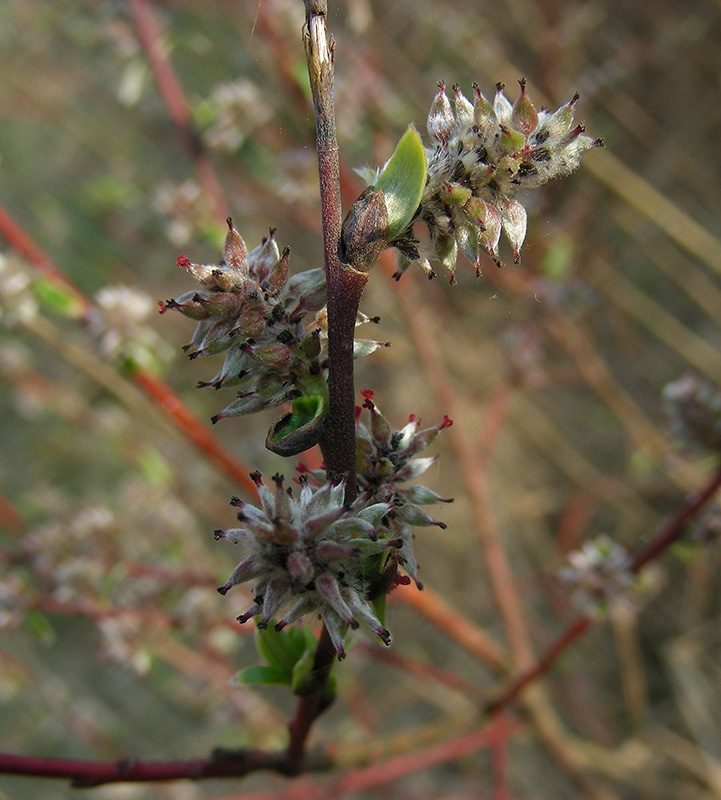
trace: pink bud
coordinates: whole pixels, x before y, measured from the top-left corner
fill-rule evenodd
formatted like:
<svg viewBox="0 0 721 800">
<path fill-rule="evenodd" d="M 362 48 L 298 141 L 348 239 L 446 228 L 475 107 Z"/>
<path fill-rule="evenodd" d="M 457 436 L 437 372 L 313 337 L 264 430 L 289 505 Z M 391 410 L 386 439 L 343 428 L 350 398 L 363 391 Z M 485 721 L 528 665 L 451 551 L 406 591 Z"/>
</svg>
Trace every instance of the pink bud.
<svg viewBox="0 0 721 800">
<path fill-rule="evenodd" d="M 513 127 L 527 138 L 538 127 L 538 115 L 533 104 L 527 96 L 525 91 L 526 83 L 526 79 L 522 78 L 519 82 L 520 86 L 520 94 L 513 106 L 511 118 L 511 122 Z"/>
<path fill-rule="evenodd" d="M 246 246 L 242 238 L 233 224 L 231 216 L 226 221 L 229 229 L 226 238 L 224 248 L 224 260 L 227 267 L 234 272 L 244 275 L 247 274 L 246 262 L 247 250 Z"/>
<path fill-rule="evenodd" d="M 449 100 L 446 94 L 444 81 L 438 83 L 439 90 L 432 104 L 427 120 L 427 127 L 429 135 L 434 139 L 442 143 L 447 142 L 450 138 L 455 126 L 455 120 L 452 108 Z"/>
</svg>

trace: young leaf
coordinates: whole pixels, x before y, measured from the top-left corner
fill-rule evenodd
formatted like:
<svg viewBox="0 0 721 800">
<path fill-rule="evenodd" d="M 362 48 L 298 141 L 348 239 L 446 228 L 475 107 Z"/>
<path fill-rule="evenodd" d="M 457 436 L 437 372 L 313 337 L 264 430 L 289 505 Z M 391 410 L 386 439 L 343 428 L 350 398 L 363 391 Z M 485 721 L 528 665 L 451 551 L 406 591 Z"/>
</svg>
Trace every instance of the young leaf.
<svg viewBox="0 0 721 800">
<path fill-rule="evenodd" d="M 272 426 L 266 439 L 266 447 L 273 452 L 286 457 L 296 455 L 314 446 L 320 440 L 326 409 L 324 396 L 316 394 L 300 396 L 293 401 L 291 413 L 285 415 Z"/>
<path fill-rule="evenodd" d="M 246 668 L 238 672 L 230 681 L 231 685 L 288 685 L 290 681 L 288 673 L 283 670 L 267 666 L 260 665 Z"/>
<path fill-rule="evenodd" d="M 376 183 L 376 188 L 384 192 L 389 224 L 388 237 L 391 242 L 407 229 L 418 208 L 426 181 L 427 163 L 426 153 L 420 136 L 412 124 L 400 140 L 393 154 L 384 167 Z"/>
<path fill-rule="evenodd" d="M 75 291 L 61 284 L 42 278 L 35 281 L 32 286 L 35 295 L 39 302 L 54 312 L 73 319 L 79 318 L 84 310 L 78 295 Z"/>
<path fill-rule="evenodd" d="M 298 657 L 292 637 L 283 632 L 276 632 L 272 626 L 265 629 L 257 629 L 256 641 L 259 652 L 270 667 L 283 673 L 286 677 L 283 683 L 289 683 L 293 667 Z"/>
<path fill-rule="evenodd" d="M 291 688 L 294 695 L 299 696 L 306 696 L 313 693 L 318 686 L 318 679 L 314 672 L 315 641 L 313 645 L 309 645 L 294 666 L 292 673 Z"/>
</svg>

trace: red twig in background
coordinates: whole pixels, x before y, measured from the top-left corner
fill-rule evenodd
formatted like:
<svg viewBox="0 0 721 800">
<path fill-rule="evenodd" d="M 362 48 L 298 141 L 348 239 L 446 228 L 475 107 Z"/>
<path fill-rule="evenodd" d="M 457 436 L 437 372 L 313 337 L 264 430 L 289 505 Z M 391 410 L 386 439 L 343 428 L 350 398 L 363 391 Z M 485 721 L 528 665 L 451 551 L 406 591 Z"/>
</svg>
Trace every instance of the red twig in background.
<svg viewBox="0 0 721 800">
<path fill-rule="evenodd" d="M 529 669 L 514 679 L 502 694 L 487 705 L 486 710 L 489 714 L 494 714 L 510 705 L 528 685 L 545 674 L 560 655 L 564 652 L 576 641 L 580 638 L 593 626 L 594 622 L 592 618 L 585 616 L 581 616 L 548 648 L 543 656 Z"/>
<path fill-rule="evenodd" d="M 495 713 L 506 707 L 517 698 L 525 687 L 546 673 L 557 659 L 574 643 L 594 626 L 595 620 L 591 617 L 584 615 L 577 618 L 547 649 L 543 656 L 530 668 L 515 678 L 500 696 L 487 705 L 486 710 L 490 713 Z M 644 566 L 667 550 L 670 546 L 682 536 L 685 524 L 710 500 L 721 487 L 721 468 L 711 478 L 705 487 L 697 494 L 691 497 L 678 512 L 636 555 L 632 561 L 630 570 L 635 573 L 639 572 Z"/>
<path fill-rule="evenodd" d="M 77 303 L 85 322 L 92 312 L 92 305 L 90 301 L 67 277 L 35 242 L 32 238 L 0 203 L 0 233 L 11 246 L 46 277 L 71 293 Z"/>
<path fill-rule="evenodd" d="M 393 666 L 424 681 L 432 681 L 466 695 L 471 698 L 478 698 L 481 694 L 480 687 L 471 683 L 450 670 L 439 667 L 417 658 L 412 658 L 397 651 L 363 643 L 357 642 L 354 647 L 354 652 L 365 652 L 370 658 Z"/>
<path fill-rule="evenodd" d="M 171 120 L 179 132 L 182 143 L 192 160 L 196 176 L 204 196 L 210 201 L 212 216 L 219 221 L 225 219 L 230 215 L 222 186 L 212 163 L 204 149 L 203 144 L 195 131 L 191 114 L 183 91 L 162 45 L 161 38 L 149 4 L 146 0 L 129 0 L 129 7 L 134 20 L 137 34 L 147 58 L 157 86 Z"/>
<path fill-rule="evenodd" d="M 721 486 L 721 469 L 719 469 L 701 492 L 692 497 L 688 501 L 670 521 L 663 527 L 659 533 L 642 548 L 635 556 L 630 567 L 632 572 L 637 573 L 648 563 L 660 555 L 682 535 L 684 526 L 706 503 L 710 501 Z"/>
<path fill-rule="evenodd" d="M 232 479 L 234 483 L 251 495 L 255 495 L 255 486 L 248 476 L 251 469 L 229 454 L 220 444 L 215 437 L 187 407 L 168 385 L 155 375 L 143 369 L 136 369 L 132 374 L 133 381 L 145 391 L 146 395 L 167 414 L 184 436 L 192 442 L 213 463 Z M 48 255 L 40 248 L 4 207 L 0 204 L 0 235 L 4 236 L 10 245 L 20 253 L 47 278 L 73 293 L 82 309 L 83 317 L 86 321 L 94 311 L 91 301 L 69 281 Z"/>
<path fill-rule="evenodd" d="M 330 800 L 345 794 L 374 788 L 431 767 L 458 760 L 470 754 L 493 746 L 500 738 L 507 739 L 525 726 L 520 720 L 504 717 L 499 717 L 488 725 L 474 731 L 457 736 L 404 755 L 397 756 L 381 763 L 351 771 L 333 785 L 324 797 Z"/>
<path fill-rule="evenodd" d="M 153 374 L 142 370 L 137 370 L 133 375 L 133 379 L 146 393 L 168 416 L 183 433 L 209 460 L 217 465 L 240 487 L 250 494 L 255 494 L 255 485 L 249 477 L 249 471 L 247 466 L 230 455 L 220 444 L 212 433 L 207 429 L 170 388 L 167 384 Z"/>
<path fill-rule="evenodd" d="M 457 609 L 450 606 L 446 600 L 426 585 L 422 591 L 417 591 L 415 587 L 404 590 L 400 588 L 391 594 L 391 602 L 398 600 L 413 608 L 422 618 L 424 624 L 433 624 L 449 638 L 455 641 L 482 663 L 486 664 L 495 671 L 504 671 L 507 667 L 507 657 L 502 647 L 490 636 L 473 623 Z"/>
<path fill-rule="evenodd" d="M 28 532 L 28 527 L 24 520 L 15 507 L 11 502 L 4 494 L 0 492 L 0 527 L 9 533 L 14 539 L 19 539 Z"/>
</svg>

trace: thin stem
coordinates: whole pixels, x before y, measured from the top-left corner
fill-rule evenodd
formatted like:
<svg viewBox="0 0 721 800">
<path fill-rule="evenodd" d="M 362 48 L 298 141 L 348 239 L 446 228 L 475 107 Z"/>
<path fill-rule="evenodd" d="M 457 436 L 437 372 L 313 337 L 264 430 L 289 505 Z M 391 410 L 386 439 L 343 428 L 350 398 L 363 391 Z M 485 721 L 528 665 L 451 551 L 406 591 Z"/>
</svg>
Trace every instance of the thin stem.
<svg viewBox="0 0 721 800">
<path fill-rule="evenodd" d="M 307 741 L 313 723 L 328 705 L 324 700 L 326 686 L 331 669 L 335 660 L 336 652 L 326 627 L 324 625 L 314 657 L 314 671 L 319 687 L 316 691 L 309 695 L 300 699 L 297 706 L 295 715 L 289 724 L 290 739 L 285 755 L 288 762 L 297 773 L 305 769 L 305 749 Z"/>
<path fill-rule="evenodd" d="M 531 667 L 516 677 L 501 695 L 489 703 L 486 708 L 487 713 L 496 713 L 506 707 L 517 698 L 528 685 L 544 675 L 564 652 L 594 626 L 594 618 L 582 614 L 548 647 L 542 657 Z M 636 555 L 631 563 L 630 570 L 637 574 L 641 569 L 668 549 L 683 534 L 685 525 L 705 504 L 709 502 L 721 487 L 721 469 L 718 469 L 700 492 L 690 498 L 678 512 Z"/>
<path fill-rule="evenodd" d="M 333 40 L 329 37 L 326 26 L 327 0 L 305 0 L 306 18 L 303 36 L 316 120 L 316 140 L 321 201 L 324 254 L 328 299 L 329 414 L 320 443 L 329 479 L 335 482 L 345 481 L 345 500 L 350 503 L 357 496 L 355 475 L 355 399 L 353 369 L 353 341 L 356 314 L 367 276 L 348 269 L 340 260 L 339 252 L 342 220 L 339 165 L 334 106 Z M 328 706 L 326 687 L 336 653 L 328 631 L 324 625 L 313 660 L 318 686 L 313 693 L 300 699 L 293 719 L 289 724 L 290 741 L 285 752 L 286 758 L 296 771 L 303 771 L 306 754 L 306 744 L 313 722 Z"/>
<path fill-rule="evenodd" d="M 305 0 L 306 14 L 304 41 L 316 120 L 316 142 L 319 174 L 325 263 L 328 299 L 329 414 L 322 439 L 320 443 L 329 479 L 335 482 L 346 481 L 346 501 L 352 501 L 356 495 L 355 466 L 355 396 L 353 374 L 353 335 L 359 302 L 367 281 L 367 275 L 342 264 L 339 253 L 342 219 L 339 160 L 335 125 L 333 55 L 334 44 L 326 29 L 327 0 Z"/>
<path fill-rule="evenodd" d="M 151 9 L 147 0 L 129 0 L 129 7 L 134 20 L 138 38 L 148 60 L 157 86 L 171 120 L 177 129 L 182 145 L 193 161 L 196 177 L 205 197 L 210 201 L 213 216 L 216 220 L 227 219 L 229 212 L 223 189 L 212 163 L 194 127 L 192 116 L 182 88 L 162 44 L 161 38 Z"/>
<path fill-rule="evenodd" d="M 222 447 L 217 439 L 198 418 L 194 416 L 167 384 L 151 372 L 137 367 L 128 377 L 142 389 L 152 402 L 185 438 L 193 443 L 207 459 L 251 495 L 255 495 L 255 487 L 248 477 L 249 467 L 236 459 Z M 52 283 L 70 292 L 77 301 L 81 322 L 88 322 L 98 313 L 90 299 L 68 279 L 62 271 L 4 207 L 0 204 L 0 235 Z M 62 342 L 62 357 L 79 369 L 87 372 L 90 364 L 92 377 L 118 396 L 120 400 L 134 409 L 138 407 L 126 389 L 127 384 L 117 380 L 117 373 L 88 352 L 66 342 Z M 62 341 L 46 319 L 38 318 L 26 324 L 33 334 L 40 337 L 45 343 L 57 349 Z"/>
<path fill-rule="evenodd" d="M 708 502 L 709 502 L 721 487 L 721 468 L 713 476 L 704 489 L 696 495 L 690 498 L 674 517 L 637 553 L 633 560 L 630 568 L 632 572 L 637 573 L 649 562 L 657 557 L 676 541 L 683 533 L 685 524 Z"/>
</svg>

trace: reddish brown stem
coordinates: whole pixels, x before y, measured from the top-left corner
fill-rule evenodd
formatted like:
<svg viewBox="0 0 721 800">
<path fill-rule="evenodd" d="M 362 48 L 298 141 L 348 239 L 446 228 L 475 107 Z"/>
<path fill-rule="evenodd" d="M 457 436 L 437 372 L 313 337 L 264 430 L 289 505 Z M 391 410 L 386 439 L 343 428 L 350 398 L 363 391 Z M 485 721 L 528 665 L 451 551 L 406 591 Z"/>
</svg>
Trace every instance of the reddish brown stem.
<svg viewBox="0 0 721 800">
<path fill-rule="evenodd" d="M 324 625 L 314 657 L 314 671 L 319 688 L 313 693 L 299 700 L 294 717 L 289 724 L 290 740 L 285 752 L 286 759 L 297 773 L 304 769 L 305 754 L 307 741 L 312 725 L 317 718 L 325 709 L 328 705 L 324 701 L 325 690 L 330 672 L 335 659 L 336 653 L 327 630 Z"/>
<path fill-rule="evenodd" d="M 721 487 L 721 469 L 719 469 L 701 492 L 692 497 L 688 501 L 672 519 L 666 524 L 663 529 L 637 553 L 633 560 L 630 568 L 632 572 L 637 573 L 648 563 L 663 552 L 683 534 L 685 525 L 714 495 Z"/>
<path fill-rule="evenodd" d="M 86 320 L 90 317 L 92 310 L 92 304 L 82 293 L 64 274 L 4 207 L 0 204 L 0 235 L 4 237 L 9 244 L 41 273 L 50 280 L 72 294 L 78 304 L 81 315 Z"/>
<path fill-rule="evenodd" d="M 216 751 L 210 757 L 168 762 L 146 762 L 129 759 L 116 762 L 96 762 L 72 759 L 46 758 L 8 754 L 0 754 L 0 774 L 11 774 L 50 778 L 69 779 L 75 788 L 88 788 L 110 783 L 131 782 L 153 782 L 185 779 L 194 780 L 225 777 L 240 777 L 259 770 L 272 770 L 289 776 L 295 773 L 285 754 L 255 750 L 238 751 Z"/>
<path fill-rule="evenodd" d="M 524 672 L 515 679 L 511 683 L 502 694 L 487 705 L 485 711 L 490 714 L 494 714 L 505 708 L 517 698 L 525 687 L 546 673 L 559 656 L 568 649 L 571 645 L 585 634 L 594 624 L 592 618 L 585 616 L 581 616 L 549 647 L 544 655 L 529 669 Z"/>
<path fill-rule="evenodd" d="M 333 42 L 326 29 L 327 0 L 305 0 L 306 14 L 304 41 L 316 120 L 316 141 L 319 175 L 325 264 L 328 296 L 329 412 L 323 437 L 320 443 L 329 480 L 346 482 L 346 500 L 350 502 L 356 496 L 355 467 L 355 405 L 353 351 L 354 326 L 361 296 L 367 280 L 367 275 L 356 271 L 341 262 L 339 251 L 342 221 L 340 176 L 334 105 Z"/>
<path fill-rule="evenodd" d="M 241 487 L 254 495 L 256 487 L 248 477 L 249 468 L 235 459 L 223 449 L 217 440 L 172 391 L 169 386 L 152 373 L 139 369 L 132 373 L 133 379 L 146 393 L 169 417 L 180 431 L 191 441 L 214 463 Z M 52 260 L 34 241 L 5 208 L 0 205 L 0 234 L 35 267 L 51 281 L 71 292 L 76 298 L 84 320 L 88 320 L 95 311 L 92 303 L 63 273 Z"/>
<path fill-rule="evenodd" d="M 327 0 L 305 0 L 306 18 L 303 36 L 316 120 L 316 141 L 321 202 L 324 255 L 328 298 L 329 415 L 320 444 L 329 480 L 345 481 L 345 499 L 350 503 L 357 494 L 355 476 L 355 436 L 353 358 L 353 342 L 355 319 L 364 284 L 352 279 L 356 273 L 348 274 L 339 256 L 342 216 L 338 153 L 333 92 L 333 42 L 326 30 Z M 300 771 L 303 767 L 307 740 L 313 723 L 326 707 L 326 685 L 336 654 L 328 630 L 323 627 L 314 658 L 314 668 L 317 679 L 317 691 L 300 699 L 293 720 L 289 723 L 290 740 L 286 752 L 287 759 Z"/>
</svg>

